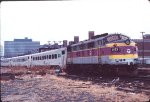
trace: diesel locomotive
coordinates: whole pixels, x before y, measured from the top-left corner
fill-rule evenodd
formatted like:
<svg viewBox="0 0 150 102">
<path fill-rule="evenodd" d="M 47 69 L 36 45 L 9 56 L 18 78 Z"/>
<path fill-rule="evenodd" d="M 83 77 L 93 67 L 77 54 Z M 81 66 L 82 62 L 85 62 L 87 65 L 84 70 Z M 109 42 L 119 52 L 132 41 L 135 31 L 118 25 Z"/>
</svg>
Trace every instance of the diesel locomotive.
<svg viewBox="0 0 150 102">
<path fill-rule="evenodd" d="M 68 46 L 67 51 L 68 49 L 67 58 L 67 67 L 68 72 L 75 72 L 79 73 L 80 72 L 93 73 L 95 74 L 95 71 L 98 75 L 99 73 L 103 74 L 105 73 L 108 74 L 117 74 L 124 75 L 129 74 L 129 75 L 138 73 L 137 72 L 138 58 L 138 49 L 135 42 L 130 39 L 129 37 L 122 34 L 104 34 L 100 36 L 99 37 L 84 41 Z"/>
</svg>

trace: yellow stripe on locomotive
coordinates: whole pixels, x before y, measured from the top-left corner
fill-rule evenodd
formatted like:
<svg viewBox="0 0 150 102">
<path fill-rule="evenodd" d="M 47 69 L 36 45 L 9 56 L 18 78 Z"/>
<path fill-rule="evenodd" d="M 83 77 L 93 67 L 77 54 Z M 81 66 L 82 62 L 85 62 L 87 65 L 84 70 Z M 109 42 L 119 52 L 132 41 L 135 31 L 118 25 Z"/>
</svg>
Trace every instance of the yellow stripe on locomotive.
<svg viewBox="0 0 150 102">
<path fill-rule="evenodd" d="M 107 64 L 120 65 L 125 64 L 129 65 L 133 65 L 137 64 L 138 58 L 138 50 L 135 42 L 131 41 L 131 42 L 126 44 L 125 42 L 107 43 L 109 44 L 107 44 L 101 48 L 99 49 L 102 50 L 100 56 L 98 57 L 102 59 L 101 60 L 102 62 L 100 63 Z"/>
</svg>

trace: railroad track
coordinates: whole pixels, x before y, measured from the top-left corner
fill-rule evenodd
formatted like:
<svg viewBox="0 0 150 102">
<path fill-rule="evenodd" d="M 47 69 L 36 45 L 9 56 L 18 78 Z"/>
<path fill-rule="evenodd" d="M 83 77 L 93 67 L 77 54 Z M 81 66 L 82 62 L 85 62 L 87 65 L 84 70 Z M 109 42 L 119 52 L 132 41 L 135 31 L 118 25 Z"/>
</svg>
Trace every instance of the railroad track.
<svg viewBox="0 0 150 102">
<path fill-rule="evenodd" d="M 134 81 L 136 80 L 143 81 L 150 81 L 150 76 L 146 76 L 148 75 L 144 76 L 140 76 L 128 77 L 120 77 L 121 79 Z"/>
<path fill-rule="evenodd" d="M 74 80 L 90 81 L 92 82 L 91 86 L 93 84 L 97 84 L 102 86 L 103 87 L 108 87 L 115 86 L 117 90 L 119 90 L 129 92 L 138 93 L 143 92 L 149 95 L 150 95 L 150 88 L 149 83 L 150 85 L 150 76 L 145 76 L 129 77 L 102 77 L 96 76 L 92 77 L 94 76 L 88 77 L 84 76 L 70 75 L 65 75 L 60 77 L 68 78 Z"/>
<path fill-rule="evenodd" d="M 110 77 L 104 76 L 87 76 L 81 75 L 83 76 L 77 75 L 59 75 L 66 78 L 76 79 L 81 80 L 86 80 L 93 81 L 91 80 L 96 81 L 100 81 L 101 79 L 101 81 L 106 79 L 110 79 L 111 80 L 117 78 L 124 80 L 128 80 L 135 81 L 137 80 L 142 81 L 150 81 L 150 75 L 142 76 L 138 76 L 134 77 L 136 76 L 132 77 L 122 76 L 114 77 L 108 76 Z"/>
</svg>

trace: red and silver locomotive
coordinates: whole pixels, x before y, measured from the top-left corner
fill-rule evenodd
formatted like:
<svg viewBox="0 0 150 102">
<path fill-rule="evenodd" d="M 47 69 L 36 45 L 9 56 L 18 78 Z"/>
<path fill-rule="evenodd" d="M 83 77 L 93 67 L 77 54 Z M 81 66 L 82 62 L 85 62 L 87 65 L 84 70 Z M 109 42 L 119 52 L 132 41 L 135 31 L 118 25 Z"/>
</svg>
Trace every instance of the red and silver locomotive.
<svg viewBox="0 0 150 102">
<path fill-rule="evenodd" d="M 95 73 L 99 74 L 99 73 L 103 74 L 106 72 L 108 75 L 108 72 L 115 74 L 131 74 L 131 72 L 132 72 L 136 73 L 137 71 L 138 51 L 137 47 L 135 42 L 131 41 L 132 40 L 128 37 L 124 35 L 120 34 L 113 34 L 107 35 L 109 34 L 104 34 L 99 37 L 77 43 L 72 45 L 67 48 L 68 52 L 67 57 L 67 68 L 68 72 L 78 73 L 83 72 L 81 73 L 87 72 L 92 74 L 92 73 L 96 74 Z"/>
</svg>

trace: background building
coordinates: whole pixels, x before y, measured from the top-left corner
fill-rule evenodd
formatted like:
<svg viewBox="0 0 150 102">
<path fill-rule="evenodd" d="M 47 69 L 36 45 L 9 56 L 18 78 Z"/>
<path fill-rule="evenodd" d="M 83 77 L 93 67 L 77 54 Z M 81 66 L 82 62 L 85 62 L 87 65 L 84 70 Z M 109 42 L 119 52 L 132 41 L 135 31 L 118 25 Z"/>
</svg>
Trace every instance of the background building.
<svg viewBox="0 0 150 102">
<path fill-rule="evenodd" d="M 88 35 L 89 33 L 89 39 L 93 39 L 92 38 L 94 35 L 94 31 L 89 31 Z"/>
<path fill-rule="evenodd" d="M 4 46 L 0 45 L 0 58 L 4 56 L 3 53 L 3 47 Z"/>
<path fill-rule="evenodd" d="M 4 57 L 8 57 L 6 58 L 11 57 L 13 57 L 26 54 L 29 54 L 33 52 L 36 52 L 36 48 L 37 50 L 40 46 L 40 41 L 32 41 L 32 39 L 28 39 L 26 36 L 25 39 L 14 39 L 14 41 L 5 41 L 4 44 Z"/>
<path fill-rule="evenodd" d="M 74 36 L 74 43 L 78 43 L 79 41 L 79 36 Z"/>
<path fill-rule="evenodd" d="M 75 44 L 74 43 L 74 41 L 69 41 L 69 45 Z"/>
<path fill-rule="evenodd" d="M 150 58 L 150 34 L 145 34 L 143 38 L 144 38 L 144 40 L 142 39 L 131 39 L 137 43 L 138 49 L 139 58 L 143 58 L 143 54 L 144 56 L 144 58 Z M 144 46 L 144 47 L 143 48 L 143 46 Z"/>
<path fill-rule="evenodd" d="M 68 41 L 67 40 L 63 40 L 63 47 L 67 47 L 68 44 L 67 43 Z"/>
</svg>

